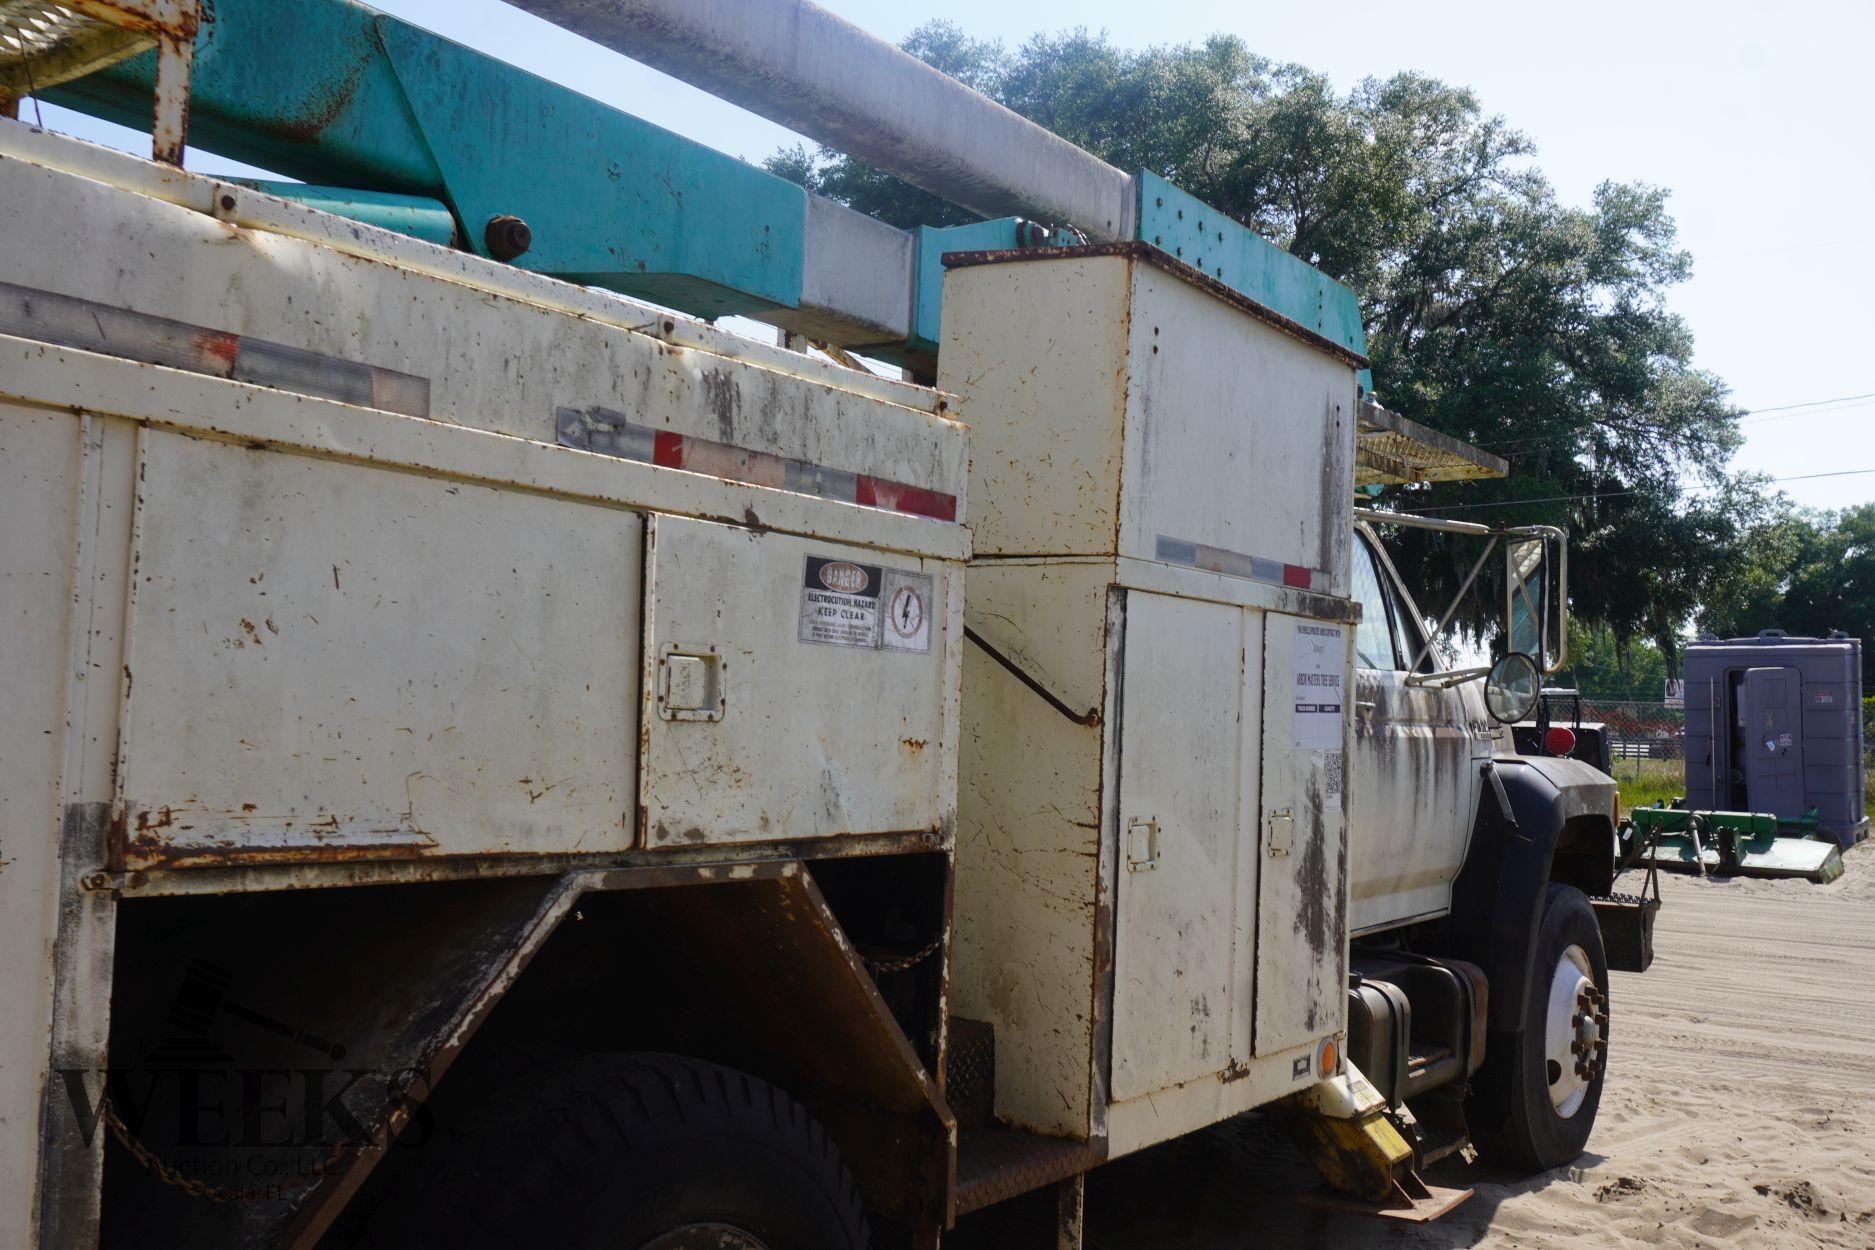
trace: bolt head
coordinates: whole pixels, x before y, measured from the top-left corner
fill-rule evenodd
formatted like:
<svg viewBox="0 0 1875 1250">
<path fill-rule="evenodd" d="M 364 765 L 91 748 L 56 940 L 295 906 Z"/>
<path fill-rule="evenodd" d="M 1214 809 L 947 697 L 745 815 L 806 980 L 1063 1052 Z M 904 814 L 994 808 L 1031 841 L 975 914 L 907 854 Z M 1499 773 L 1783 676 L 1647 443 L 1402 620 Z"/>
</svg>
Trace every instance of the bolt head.
<svg viewBox="0 0 1875 1250">
<path fill-rule="evenodd" d="M 490 218 L 485 227 L 484 242 L 490 257 L 506 263 L 524 254 L 531 248 L 532 238 L 531 229 L 521 217 L 508 214 L 499 214 Z"/>
</svg>

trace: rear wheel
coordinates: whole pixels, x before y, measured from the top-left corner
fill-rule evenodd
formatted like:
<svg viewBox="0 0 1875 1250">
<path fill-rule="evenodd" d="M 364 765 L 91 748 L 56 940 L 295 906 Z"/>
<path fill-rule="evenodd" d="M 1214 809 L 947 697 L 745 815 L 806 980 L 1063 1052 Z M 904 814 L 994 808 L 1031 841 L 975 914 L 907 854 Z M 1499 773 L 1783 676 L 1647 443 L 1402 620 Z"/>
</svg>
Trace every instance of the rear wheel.
<svg viewBox="0 0 1875 1250">
<path fill-rule="evenodd" d="M 583 1057 L 517 1084 L 493 1098 L 448 1146 L 450 1158 L 426 1169 L 434 1183 L 410 1245 L 635 1250 L 868 1250 L 866 1215 L 853 1180 L 821 1126 L 791 1096 L 755 1077 L 709 1063 L 664 1055 L 618 1054 Z"/>
<path fill-rule="evenodd" d="M 1581 1155 L 1594 1125 L 1606 1073 L 1608 1026 L 1608 974 L 1599 925 L 1584 893 L 1573 887 L 1552 883 L 1548 888 L 1526 992 L 1524 1029 L 1517 1044 L 1490 1051 L 1465 1108 L 1472 1136 L 1482 1155 L 1492 1162 L 1528 1173 L 1560 1167 Z"/>
</svg>

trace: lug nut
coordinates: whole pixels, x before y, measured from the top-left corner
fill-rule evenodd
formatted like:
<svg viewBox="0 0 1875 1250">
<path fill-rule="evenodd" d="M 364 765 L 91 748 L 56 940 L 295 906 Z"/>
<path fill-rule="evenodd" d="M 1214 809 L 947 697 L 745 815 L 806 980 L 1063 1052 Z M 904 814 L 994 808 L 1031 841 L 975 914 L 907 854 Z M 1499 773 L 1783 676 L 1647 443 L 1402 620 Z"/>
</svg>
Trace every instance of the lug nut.
<svg viewBox="0 0 1875 1250">
<path fill-rule="evenodd" d="M 511 261 L 530 250 L 532 240 L 531 229 L 521 217 L 508 214 L 499 214 L 490 218 L 485 226 L 484 242 L 490 257 L 503 262 Z"/>
</svg>

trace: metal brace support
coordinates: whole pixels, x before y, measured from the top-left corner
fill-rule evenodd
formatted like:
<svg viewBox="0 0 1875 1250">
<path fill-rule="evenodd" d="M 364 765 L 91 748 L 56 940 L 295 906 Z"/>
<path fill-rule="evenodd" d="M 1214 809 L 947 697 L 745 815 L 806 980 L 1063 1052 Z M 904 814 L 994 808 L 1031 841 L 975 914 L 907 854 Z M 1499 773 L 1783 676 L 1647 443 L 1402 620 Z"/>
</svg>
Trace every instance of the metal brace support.
<svg viewBox="0 0 1875 1250">
<path fill-rule="evenodd" d="M 1056 1250 L 1082 1250 L 1084 1235 L 1085 1173 L 1079 1173 L 1056 1184 L 1057 1215 Z"/>
</svg>

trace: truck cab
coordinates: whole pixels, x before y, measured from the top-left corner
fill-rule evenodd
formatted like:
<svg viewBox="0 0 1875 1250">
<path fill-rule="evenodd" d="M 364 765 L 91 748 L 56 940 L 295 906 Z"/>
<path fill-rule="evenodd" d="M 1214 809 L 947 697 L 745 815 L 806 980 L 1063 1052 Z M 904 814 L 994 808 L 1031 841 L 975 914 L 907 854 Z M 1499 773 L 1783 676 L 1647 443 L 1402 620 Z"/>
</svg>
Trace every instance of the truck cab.
<svg viewBox="0 0 1875 1250">
<path fill-rule="evenodd" d="M 1436 1158 L 1470 1138 L 1489 1156 L 1518 1168 L 1552 1167 L 1578 1153 L 1592 1126 L 1605 1070 L 1608 951 L 1632 944 L 1603 938 L 1605 927 L 1641 924 L 1647 907 L 1609 898 L 1617 868 L 1616 787 L 1608 774 L 1578 759 L 1519 755 L 1510 728 L 1535 708 L 1543 674 L 1562 667 L 1566 634 L 1566 540 L 1552 527 L 1492 527 L 1364 510 L 1353 528 L 1351 590 L 1361 609 L 1354 635 L 1354 710 L 1351 742 L 1349 1054 L 1392 1106 L 1413 1118 L 1423 1157 Z M 1381 533 L 1393 526 L 1420 526 L 1468 536 L 1484 546 L 1457 596 L 1468 594 L 1493 552 L 1503 548 L 1504 615 L 1496 643 L 1503 656 L 1489 668 L 1453 666 L 1433 640 L 1456 612 L 1456 601 L 1436 620 L 1422 611 L 1388 555 Z"/>
<path fill-rule="evenodd" d="M 1425 634 L 1425 617 L 1399 578 L 1374 526 L 1358 521 L 1351 550 L 1353 593 L 1362 610 L 1355 634 L 1352 764 L 1355 824 L 1350 846 L 1350 934 L 1357 938 L 1449 912 L 1452 886 L 1462 866 L 1484 782 L 1482 766 L 1503 749 L 1502 736 L 1487 712 L 1481 683 L 1438 684 L 1424 680 L 1444 671 L 1438 653 Z"/>
</svg>

